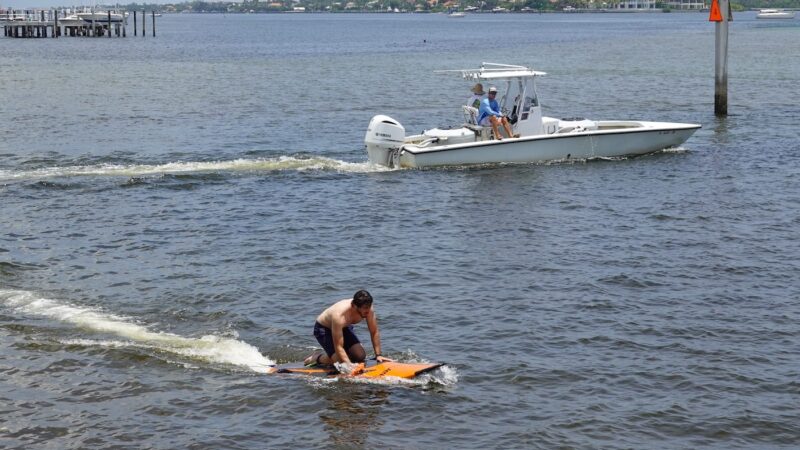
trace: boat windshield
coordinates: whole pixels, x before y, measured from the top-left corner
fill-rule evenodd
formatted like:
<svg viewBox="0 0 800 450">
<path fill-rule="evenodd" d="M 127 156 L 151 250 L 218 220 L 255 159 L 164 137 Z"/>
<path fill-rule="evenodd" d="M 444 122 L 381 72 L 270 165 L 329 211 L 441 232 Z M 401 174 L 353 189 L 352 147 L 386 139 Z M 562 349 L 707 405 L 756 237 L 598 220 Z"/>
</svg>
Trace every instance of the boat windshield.
<svg viewBox="0 0 800 450">
<path fill-rule="evenodd" d="M 500 104 L 502 110 L 509 118 L 512 123 L 516 122 L 519 111 L 529 111 L 531 107 L 535 107 L 539 106 L 539 100 L 537 95 L 533 78 L 519 78 L 504 80 L 504 83 L 498 83 L 498 88 L 502 93 Z"/>
</svg>

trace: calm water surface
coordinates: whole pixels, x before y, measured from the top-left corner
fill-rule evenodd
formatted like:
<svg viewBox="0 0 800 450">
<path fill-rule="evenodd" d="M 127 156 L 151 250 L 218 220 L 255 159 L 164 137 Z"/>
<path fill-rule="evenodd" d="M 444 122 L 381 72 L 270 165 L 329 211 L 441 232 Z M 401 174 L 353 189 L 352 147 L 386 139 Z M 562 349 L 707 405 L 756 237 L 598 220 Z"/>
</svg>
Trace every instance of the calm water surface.
<svg viewBox="0 0 800 450">
<path fill-rule="evenodd" d="M 800 136 L 797 129 L 800 20 L 764 24 L 750 12 L 737 15 L 731 29 L 729 118 L 713 116 L 713 28 L 704 14 L 473 15 L 456 21 L 441 15 L 179 15 L 160 18 L 158 38 L 0 40 L 0 447 L 11 448 L 390 448 L 793 448 L 800 442 L 800 282 L 800 240 Z M 459 104 L 469 95 L 467 83 L 433 70 L 475 67 L 483 61 L 529 64 L 548 73 L 538 86 L 549 116 L 694 122 L 704 126 L 680 149 L 637 158 L 559 164 L 390 171 L 367 165 L 362 136 L 372 114 L 390 114 L 411 132 L 460 120 Z M 312 322 L 322 308 L 364 287 L 373 292 L 386 354 L 405 361 L 446 361 L 451 365 L 414 383 L 370 384 L 264 375 L 267 365 L 300 360 L 315 347 Z"/>
</svg>

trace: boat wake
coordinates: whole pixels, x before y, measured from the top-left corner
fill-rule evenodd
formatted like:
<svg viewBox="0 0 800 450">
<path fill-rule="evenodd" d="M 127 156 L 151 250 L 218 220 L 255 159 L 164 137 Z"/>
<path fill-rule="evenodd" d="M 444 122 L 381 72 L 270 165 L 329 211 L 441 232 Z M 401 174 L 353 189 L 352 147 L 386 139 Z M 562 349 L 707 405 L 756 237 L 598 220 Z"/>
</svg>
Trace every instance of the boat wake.
<svg viewBox="0 0 800 450">
<path fill-rule="evenodd" d="M 312 157 L 308 158 L 289 156 L 282 156 L 274 158 L 239 159 L 219 161 L 174 162 L 154 165 L 140 164 L 106 164 L 45 167 L 31 170 L 0 170 L 0 182 L 32 180 L 54 178 L 87 177 L 142 177 L 158 175 L 216 173 L 221 172 L 242 174 L 288 171 L 332 171 L 346 173 L 365 173 L 389 171 L 391 169 L 366 162 L 357 163 L 343 161 L 325 157 Z"/>
<path fill-rule="evenodd" d="M 142 349 L 162 355 L 166 354 L 201 363 L 231 365 L 262 373 L 275 362 L 260 354 L 257 348 L 240 340 L 212 335 L 195 338 L 189 338 L 169 333 L 151 331 L 145 326 L 137 324 L 130 319 L 107 313 L 97 309 L 74 305 L 44 297 L 32 292 L 20 290 L 0 290 L 0 302 L 18 313 L 46 318 L 73 325 L 85 331 L 101 334 L 111 335 L 122 339 L 69 339 L 58 341 L 63 344 L 93 347 L 120 348 L 133 348 Z"/>
<path fill-rule="evenodd" d="M 687 148 L 680 146 L 676 147 L 673 147 L 664 149 L 660 152 L 667 153 L 687 153 L 691 151 Z"/>
</svg>

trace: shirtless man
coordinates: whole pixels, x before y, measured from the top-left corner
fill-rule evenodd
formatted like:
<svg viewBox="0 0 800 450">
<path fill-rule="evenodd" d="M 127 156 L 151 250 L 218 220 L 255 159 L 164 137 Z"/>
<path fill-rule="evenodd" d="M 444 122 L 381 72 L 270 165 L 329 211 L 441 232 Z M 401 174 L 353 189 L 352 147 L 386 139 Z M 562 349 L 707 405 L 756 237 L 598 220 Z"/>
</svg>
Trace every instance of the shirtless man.
<svg viewBox="0 0 800 450">
<path fill-rule="evenodd" d="M 314 329 L 314 335 L 324 350 L 324 353 L 314 353 L 303 361 L 307 365 L 331 365 L 335 363 L 357 363 L 365 361 L 366 353 L 360 341 L 353 331 L 353 325 L 366 318 L 377 362 L 393 361 L 381 355 L 380 335 L 376 315 L 372 308 L 373 298 L 366 290 L 357 291 L 352 299 L 345 299 L 337 302 L 325 310 L 317 317 Z"/>
</svg>

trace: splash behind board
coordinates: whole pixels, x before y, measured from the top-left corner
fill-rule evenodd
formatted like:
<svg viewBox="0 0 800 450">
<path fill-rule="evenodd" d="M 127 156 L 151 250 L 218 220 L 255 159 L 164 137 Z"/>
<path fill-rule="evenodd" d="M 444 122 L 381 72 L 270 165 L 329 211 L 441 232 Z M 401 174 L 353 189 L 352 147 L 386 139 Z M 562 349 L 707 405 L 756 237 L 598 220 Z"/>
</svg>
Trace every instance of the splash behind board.
<svg viewBox="0 0 800 450">
<path fill-rule="evenodd" d="M 393 377 L 411 379 L 416 377 L 424 373 L 432 371 L 444 365 L 443 363 L 412 363 L 390 362 L 381 362 L 383 363 L 369 364 L 361 371 L 351 376 L 358 378 L 374 378 Z M 329 368 L 315 367 L 291 366 L 279 366 L 272 369 L 270 373 L 304 374 L 304 375 L 330 377 L 343 376 L 336 371 Z"/>
</svg>

